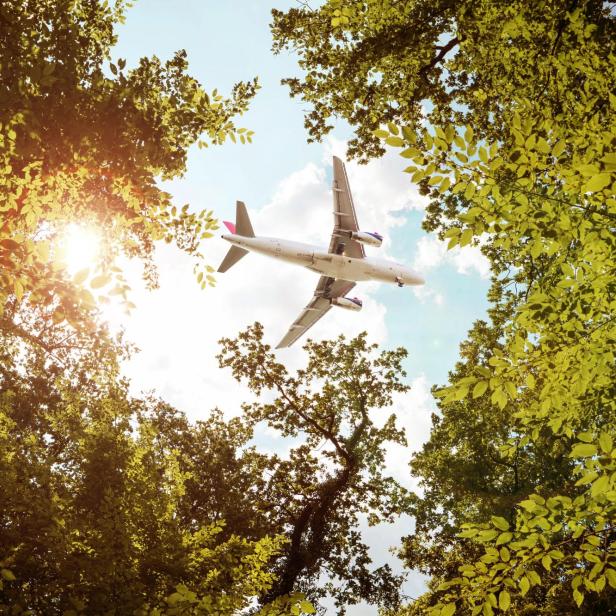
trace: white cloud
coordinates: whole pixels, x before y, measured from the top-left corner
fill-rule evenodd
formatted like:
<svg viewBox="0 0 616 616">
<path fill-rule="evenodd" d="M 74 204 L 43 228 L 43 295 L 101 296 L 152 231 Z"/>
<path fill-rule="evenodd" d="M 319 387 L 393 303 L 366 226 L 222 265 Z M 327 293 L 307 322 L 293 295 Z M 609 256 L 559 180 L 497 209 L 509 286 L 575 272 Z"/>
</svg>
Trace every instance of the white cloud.
<svg viewBox="0 0 616 616">
<path fill-rule="evenodd" d="M 386 458 L 386 471 L 402 485 L 410 489 L 417 490 L 417 482 L 410 476 L 409 462 L 412 454 L 420 450 L 424 442 L 428 439 L 431 428 L 431 414 L 436 411 L 436 406 L 430 391 L 431 385 L 423 374 L 411 380 L 411 388 L 408 393 L 395 395 L 392 411 L 397 416 L 397 425 L 406 431 L 407 446 L 393 444 L 388 447 Z"/>
<path fill-rule="evenodd" d="M 419 299 L 421 303 L 426 303 L 431 302 L 437 306 L 443 306 L 445 302 L 445 298 L 443 294 L 435 289 L 427 285 L 413 287 L 413 292 L 415 296 Z"/>
<path fill-rule="evenodd" d="M 489 278 L 490 274 L 489 260 L 482 254 L 479 246 L 466 246 L 461 248 L 457 246 L 451 250 L 447 250 L 447 241 L 441 241 L 435 234 L 421 237 L 417 244 L 413 267 L 422 273 L 446 265 L 454 266 L 457 272 L 468 275 L 479 274 L 481 278 Z"/>
</svg>

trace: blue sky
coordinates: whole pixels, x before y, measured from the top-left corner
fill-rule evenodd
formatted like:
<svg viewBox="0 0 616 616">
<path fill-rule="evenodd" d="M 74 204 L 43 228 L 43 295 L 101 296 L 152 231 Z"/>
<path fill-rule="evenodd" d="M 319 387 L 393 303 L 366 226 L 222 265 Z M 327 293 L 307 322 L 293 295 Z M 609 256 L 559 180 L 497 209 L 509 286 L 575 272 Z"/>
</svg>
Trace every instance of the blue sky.
<svg viewBox="0 0 616 616">
<path fill-rule="evenodd" d="M 272 55 L 269 28 L 271 0 L 176 0 L 140 0 L 128 11 L 126 23 L 118 28 L 119 39 L 113 58 L 126 58 L 129 69 L 141 56 L 154 54 L 164 60 L 183 47 L 188 53 L 191 73 L 209 90 L 217 87 L 224 95 L 236 81 L 258 76 L 262 85 L 248 113 L 236 123 L 255 131 L 254 144 L 191 150 L 187 174 L 167 185 L 178 204 L 190 203 L 193 209 L 213 209 L 217 217 L 233 221 L 236 198 L 246 201 L 256 232 L 328 245 L 332 222 L 330 190 L 332 152 L 344 158 L 344 144 L 352 131 L 341 121 L 324 144 L 307 144 L 303 121 L 303 102 L 291 99 L 280 78 L 297 74 L 296 59 L 292 54 Z M 333 310 L 309 332 L 315 338 L 336 336 L 340 331 L 351 336 L 366 328 L 373 340 L 388 346 L 404 346 L 409 350 L 408 377 L 413 389 L 409 395 L 396 400 L 394 408 L 408 434 L 410 448 L 390 451 L 390 472 L 409 487 L 416 486 L 406 469 L 409 457 L 428 435 L 433 402 L 428 391 L 432 384 L 444 383 L 458 356 L 458 346 L 474 320 L 485 316 L 488 273 L 486 262 L 475 247 L 447 253 L 439 240 L 420 229 L 425 203 L 403 173 L 404 161 L 393 152 L 368 166 L 346 165 L 361 227 L 387 235 L 382 252 L 417 268 L 428 283 L 418 290 L 369 283 L 356 286 L 357 294 L 365 300 L 361 314 Z M 318 277 L 313 273 L 251 254 L 226 274 L 214 289 L 199 290 L 192 274 L 192 261 L 167 245 L 159 250 L 160 289 L 148 293 L 135 282 L 134 300 L 138 307 L 131 317 L 120 321 L 141 351 L 125 368 L 136 390 L 154 390 L 195 419 L 217 405 L 231 415 L 238 412 L 240 402 L 250 397 L 216 366 L 217 340 L 258 320 L 264 323 L 267 341 L 276 344 L 310 298 Z M 409 529 L 409 519 L 390 527 L 370 530 L 368 535 L 377 565 L 381 559 L 393 560 L 385 549 Z M 207 261 L 216 266 L 228 247 L 218 236 L 203 244 Z M 259 434 L 259 445 L 266 449 L 284 451 L 285 446 L 267 429 Z M 303 352 L 299 346 L 281 352 L 279 357 L 291 367 L 302 365 Z M 422 579 L 414 574 L 405 588 L 410 595 L 421 593 Z M 376 614 L 376 608 L 360 606 L 348 612 L 353 616 Z M 284 9 L 297 3 L 275 1 L 274 7 Z"/>
</svg>

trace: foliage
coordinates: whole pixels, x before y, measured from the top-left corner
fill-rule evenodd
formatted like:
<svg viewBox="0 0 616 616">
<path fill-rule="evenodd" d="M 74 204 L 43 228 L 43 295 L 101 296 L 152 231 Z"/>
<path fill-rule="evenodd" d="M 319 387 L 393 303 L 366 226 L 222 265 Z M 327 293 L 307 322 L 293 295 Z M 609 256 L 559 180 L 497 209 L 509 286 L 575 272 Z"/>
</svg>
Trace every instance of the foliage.
<svg viewBox="0 0 616 616">
<path fill-rule="evenodd" d="M 415 519 L 413 533 L 404 540 L 401 554 L 407 564 L 431 576 L 429 593 L 400 613 L 412 615 L 423 614 L 438 601 L 437 587 L 460 576 L 458 568 L 478 560 L 483 554 L 483 547 L 464 532 L 463 524 L 471 522 L 481 524 L 486 520 L 500 524 L 487 530 L 497 529 L 496 548 L 511 559 L 510 548 L 501 542 L 510 538 L 503 520 L 512 527 L 515 523 L 518 503 L 537 490 L 542 494 L 558 494 L 574 500 L 581 488 L 575 486 L 575 462 L 568 454 L 576 440 L 544 428 L 536 439 L 517 447 L 514 456 L 504 456 L 499 449 L 509 436 L 523 432 L 523 427 L 513 411 L 519 410 L 532 393 L 527 391 L 525 396 L 500 409 L 486 395 L 438 404 L 442 413 L 433 417 L 433 429 L 430 439 L 421 452 L 414 456 L 412 467 L 414 475 L 421 477 L 422 497 L 417 499 L 412 508 Z M 550 571 L 539 564 L 543 584 L 534 587 L 522 598 L 509 591 L 513 611 L 517 613 L 560 614 L 578 613 L 587 615 L 607 613 L 616 593 L 607 586 L 600 594 L 589 594 L 580 609 L 575 605 L 570 586 L 562 584 L 563 567 L 549 556 Z M 478 367 L 488 367 L 493 348 L 502 348 L 502 325 L 508 315 L 493 310 L 494 326 L 478 322 L 461 348 L 462 360 L 450 377 L 450 383 L 456 384 L 475 372 Z M 557 546 L 563 554 L 572 553 L 570 547 Z M 457 612 L 468 613 L 464 606 L 458 605 Z"/>
<path fill-rule="evenodd" d="M 275 524 L 270 534 L 284 534 L 289 540 L 274 568 L 277 579 L 264 598 L 269 601 L 298 589 L 316 599 L 329 592 L 335 597 L 340 613 L 344 613 L 345 606 L 362 600 L 385 607 L 397 606 L 399 580 L 386 565 L 370 572 L 371 560 L 358 528 L 360 517 L 366 516 L 371 524 L 392 519 L 406 503 L 405 491 L 392 479 L 382 474 L 386 442 L 404 443 L 403 433 L 395 427 L 395 415 L 377 421 L 377 412 L 390 405 L 394 394 L 407 391 L 408 387 L 402 382 L 401 362 L 406 354 L 403 348 L 375 353 L 375 345 L 367 344 L 365 334 L 346 342 L 342 336 L 334 341 L 308 342 L 305 348 L 308 354 L 306 367 L 291 375 L 262 341 L 262 327 L 256 324 L 233 340 L 223 339 L 220 365 L 230 367 L 238 380 L 245 380 L 250 388 L 260 399 L 243 407 L 245 417 L 252 424 L 263 422 L 294 442 L 285 460 L 277 458 L 261 497 Z M 320 588 L 322 575 L 326 572 L 331 580 Z"/>
<path fill-rule="evenodd" d="M 451 503 L 453 522 L 444 515 L 432 519 L 430 533 L 443 539 L 450 523 L 449 546 L 432 593 L 418 604 L 417 613 L 452 614 L 456 611 L 488 615 L 496 611 L 535 609 L 547 614 L 558 608 L 564 585 L 570 602 L 582 606 L 587 594 L 595 609 L 616 588 L 616 507 L 614 373 L 614 221 L 616 217 L 616 161 L 614 15 L 601 2 L 541 3 L 376 3 L 329 1 L 316 11 L 297 9 L 273 15 L 277 50 L 296 44 L 307 77 L 290 81 L 292 91 L 316 105 L 306 120 L 314 138 L 327 133 L 327 117 L 336 113 L 351 121 L 358 131 L 351 152 L 368 156 L 384 151 L 374 140 L 398 148 L 410 164 L 405 170 L 431 199 L 425 227 L 448 239 L 449 247 L 481 243 L 495 273 L 491 295 L 497 315 L 493 333 L 482 341 L 482 355 L 452 376 L 451 385 L 439 393 L 446 426 L 461 413 L 471 425 L 488 416 L 494 440 L 489 449 L 496 465 L 513 465 L 540 452 L 551 459 L 543 476 L 532 463 L 505 509 L 499 484 L 503 470 L 482 473 L 491 490 L 477 502 Z M 465 458 L 438 428 L 415 465 L 430 486 L 460 478 L 453 465 L 432 476 L 423 461 L 448 451 L 458 461 Z M 467 457 L 477 465 L 485 454 L 482 436 Z M 440 488 L 438 498 L 425 507 L 435 512 L 443 498 Z M 463 491 L 465 499 L 477 497 L 477 485 Z M 432 536 L 414 536 L 429 549 Z M 465 424 L 449 428 L 460 439 Z M 451 536 L 465 524 L 461 537 Z"/>
<path fill-rule="evenodd" d="M 311 140 L 319 140 L 332 129 L 331 117 L 344 117 L 355 129 L 356 135 L 349 143 L 348 155 L 368 157 L 382 154 L 384 149 L 374 131 L 387 122 L 402 123 L 417 131 L 426 123 L 434 125 L 471 123 L 478 134 L 497 137 L 503 124 L 502 113 L 516 105 L 519 98 L 538 100 L 554 111 L 575 95 L 568 85 L 574 83 L 576 92 L 582 85 L 575 82 L 576 76 L 599 71 L 613 46 L 613 17 L 607 5 L 600 1 L 574 2 L 507 2 L 496 0 L 481 2 L 417 1 L 327 0 L 316 10 L 306 6 L 286 11 L 273 10 L 272 28 L 275 53 L 287 50 L 297 53 L 305 76 L 285 79 L 292 96 L 298 96 L 312 106 L 305 121 Z M 577 16 L 586 23 L 581 30 L 572 31 L 568 12 L 577 8 Z M 593 49 L 586 49 L 588 38 L 592 40 Z M 589 50 L 595 59 L 585 55 Z"/>
<path fill-rule="evenodd" d="M 194 426 L 184 420 L 173 423 L 164 420 L 178 413 L 156 400 L 131 400 L 112 366 L 106 375 L 97 361 L 95 379 L 80 355 L 69 380 L 58 365 L 49 365 L 48 354 L 37 345 L 24 351 L 18 364 L 10 359 L 16 356 L 14 339 L 1 338 L 2 361 L 0 384 L 0 533 L 2 580 L 0 588 L 0 613 L 41 613 L 48 614 L 107 613 L 111 607 L 116 614 L 209 614 L 230 615 L 248 607 L 273 584 L 271 562 L 282 549 L 283 537 L 246 537 L 238 523 L 237 532 L 228 532 L 222 518 L 239 503 L 207 502 L 206 494 L 224 488 L 223 477 L 250 475 L 252 453 L 238 453 L 226 438 L 233 425 L 227 425 L 218 414 Z M 193 463 L 209 456 L 211 473 L 202 484 L 201 506 L 185 514 L 193 494 L 186 489 L 193 477 L 180 469 L 180 451 L 169 444 L 183 440 L 194 444 Z M 297 595 L 284 598 L 276 614 L 300 613 L 305 600 Z M 235 440 L 245 444 L 247 433 Z"/>
<path fill-rule="evenodd" d="M 155 57 L 142 59 L 130 70 L 123 59 L 111 62 L 111 48 L 115 43 L 114 24 L 124 19 L 125 3 L 84 0 L 73 2 L 7 0 L 0 8 L 0 187 L 0 311 L 11 297 L 53 307 L 57 322 L 65 319 L 77 326 L 95 306 L 94 294 L 119 295 L 127 302 L 128 285 L 113 261 L 120 254 L 144 259 L 148 282 L 156 284 L 151 259 L 155 240 L 174 242 L 183 250 L 198 257 L 199 244 L 217 227 L 211 211 L 189 212 L 187 205 L 177 210 L 168 194 L 156 182 L 183 174 L 188 147 L 198 141 L 202 145 L 223 143 L 228 138 L 250 140 L 251 133 L 235 127 L 233 117 L 243 113 L 257 88 L 257 81 L 237 84 L 227 99 L 214 90 L 210 95 L 187 72 L 186 52 L 180 51 L 165 63 Z M 97 272 L 80 271 L 73 281 L 67 280 L 58 253 L 67 224 L 93 225 L 103 233 L 103 252 Z M 199 271 L 199 283 L 212 280 Z"/>
<path fill-rule="evenodd" d="M 413 143 L 407 142 L 415 164 L 406 169 L 416 177 L 426 174 L 437 191 L 464 195 L 464 208 L 457 212 L 456 224 L 446 231 L 450 246 L 464 245 L 485 232 L 500 262 L 516 270 L 514 274 L 503 274 L 496 284 L 503 290 L 510 282 L 524 286 L 516 292 L 516 307 L 503 332 L 505 343 L 502 350 L 495 346 L 488 362 L 442 393 L 445 403 L 489 394 L 491 404 L 501 409 L 521 401 L 515 415 L 521 422 L 521 438 L 514 437 L 501 451 L 508 458 L 516 457 L 518 449 L 539 440 L 541 431 L 548 427 L 554 434 L 583 439 L 571 449 L 571 458 L 578 458 L 577 485 L 586 487 L 573 499 L 563 494 L 533 495 L 520 503 L 513 532 L 488 524 L 481 530 L 472 526 L 462 536 L 475 537 L 488 546 L 480 565 L 465 565 L 460 581 L 477 607 L 510 605 L 509 589 L 525 595 L 531 586 L 542 583 L 536 565 L 549 572 L 553 560 L 559 560 L 559 572 L 571 578 L 574 599 L 579 606 L 583 600 L 582 581 L 586 591 L 601 592 L 616 573 L 613 534 L 616 517 L 616 479 L 611 435 L 616 427 L 613 398 L 613 343 L 616 336 L 613 323 L 614 236 L 609 221 L 616 213 L 616 164 L 611 157 L 616 131 L 612 121 L 616 98 L 612 102 L 612 110 L 596 111 L 595 100 L 608 86 L 601 78 L 596 90 L 589 84 L 589 96 L 581 95 L 577 104 L 590 115 L 578 129 L 569 130 L 529 101 L 511 116 L 509 137 L 502 143 L 477 142 L 470 126 L 462 136 L 451 126 L 437 129 L 433 137 L 426 132 L 423 139 L 432 146 L 417 154 Z M 591 563 L 580 572 L 580 562 Z M 495 548 L 506 543 L 509 550 Z"/>
<path fill-rule="evenodd" d="M 2 363 L 0 374 L 0 524 L 1 566 L 0 613 L 105 613 L 112 605 L 118 614 L 236 614 L 249 608 L 253 614 L 277 616 L 313 613 L 312 601 L 333 593 L 342 614 L 346 606 L 363 599 L 385 607 L 397 606 L 399 579 L 385 566 L 374 570 L 357 526 L 366 516 L 371 523 L 392 519 L 406 503 L 406 493 L 382 472 L 385 442 L 404 442 L 393 416 L 377 420 L 377 410 L 390 404 L 393 394 L 406 391 L 400 366 L 404 350 L 376 353 L 363 337 L 309 345 L 308 365 L 291 376 L 261 341 L 261 327 L 256 325 L 233 340 L 224 340 L 220 361 L 267 401 L 244 405 L 245 416 L 225 421 L 219 411 L 193 424 L 181 413 L 158 399 L 132 399 L 118 373 L 119 346 L 102 329 L 78 353 L 63 347 L 54 355 L 38 344 L 25 344 L 22 336 L 0 336 Z M 251 442 L 254 427 L 261 421 L 293 441 L 288 456 L 260 453 Z M 44 339 L 59 340 L 67 326 L 47 316 Z M 333 578 L 322 588 L 324 570 Z"/>
</svg>

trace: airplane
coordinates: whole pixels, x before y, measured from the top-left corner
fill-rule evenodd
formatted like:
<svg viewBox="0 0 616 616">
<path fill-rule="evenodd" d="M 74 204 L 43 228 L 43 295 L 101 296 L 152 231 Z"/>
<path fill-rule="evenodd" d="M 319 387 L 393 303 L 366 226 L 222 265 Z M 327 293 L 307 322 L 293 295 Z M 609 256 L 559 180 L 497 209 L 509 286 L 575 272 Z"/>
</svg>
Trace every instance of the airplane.
<svg viewBox="0 0 616 616">
<path fill-rule="evenodd" d="M 256 252 L 302 266 L 321 274 L 313 297 L 276 348 L 289 347 L 334 306 L 353 311 L 361 311 L 362 301 L 355 297 L 346 297 L 358 281 L 373 280 L 396 284 L 400 287 L 407 285 L 422 285 L 426 281 L 409 267 L 390 261 L 366 256 L 363 244 L 378 247 L 382 244 L 383 238 L 379 233 L 362 231 L 359 228 L 345 168 L 340 158 L 333 156 L 333 204 L 334 226 L 328 250 L 291 240 L 255 236 L 245 205 L 241 200 L 236 202 L 236 223 L 223 221 L 230 234 L 221 235 L 223 239 L 233 244 L 217 270 L 223 274 L 250 251 Z"/>
</svg>

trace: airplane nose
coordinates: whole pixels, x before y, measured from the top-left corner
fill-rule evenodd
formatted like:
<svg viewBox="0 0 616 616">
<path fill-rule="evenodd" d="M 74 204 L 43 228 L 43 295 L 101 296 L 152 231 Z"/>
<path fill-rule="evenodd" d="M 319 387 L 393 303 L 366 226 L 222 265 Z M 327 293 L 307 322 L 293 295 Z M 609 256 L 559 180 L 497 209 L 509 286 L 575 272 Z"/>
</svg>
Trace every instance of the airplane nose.
<svg viewBox="0 0 616 616">
<path fill-rule="evenodd" d="M 406 283 L 413 285 L 423 285 L 425 284 L 425 280 L 424 278 L 413 271 L 409 271 L 406 277 L 408 282 Z"/>
</svg>

